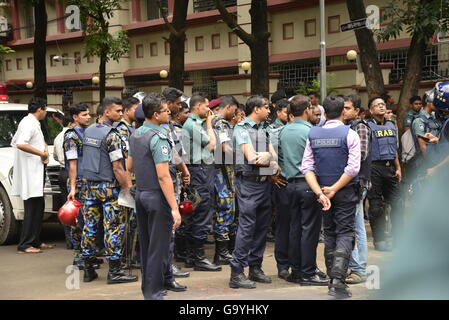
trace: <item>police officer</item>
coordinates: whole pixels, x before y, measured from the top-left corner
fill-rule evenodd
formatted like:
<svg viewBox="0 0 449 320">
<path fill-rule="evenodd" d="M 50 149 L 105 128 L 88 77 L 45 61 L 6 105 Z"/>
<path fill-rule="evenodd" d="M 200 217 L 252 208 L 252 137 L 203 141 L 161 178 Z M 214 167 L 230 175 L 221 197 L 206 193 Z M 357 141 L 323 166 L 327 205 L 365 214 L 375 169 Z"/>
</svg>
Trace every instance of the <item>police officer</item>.
<svg viewBox="0 0 449 320">
<path fill-rule="evenodd" d="M 316 285 L 320 286 L 327 285 L 328 281 L 317 276 L 316 259 L 316 253 L 321 225 L 321 216 L 318 212 L 318 204 L 305 179 L 300 170 L 302 159 L 309 131 L 312 126 L 309 121 L 312 114 L 310 100 L 307 96 L 298 95 L 291 99 L 287 113 L 292 116 L 293 120 L 281 129 L 279 135 L 279 164 L 281 168 L 282 176 L 276 182 L 277 187 L 275 191 L 278 199 L 276 220 L 275 257 L 277 264 L 279 277 L 291 282 L 295 282 L 304 285 Z M 291 274 L 287 271 L 291 267 Z"/>
<path fill-rule="evenodd" d="M 383 99 L 379 97 L 374 97 L 369 100 L 369 106 L 372 119 L 368 120 L 368 124 L 373 132 L 372 149 L 372 156 L 371 179 L 372 186 L 368 193 L 369 205 L 369 218 L 374 240 L 374 244 L 375 250 L 382 251 L 391 251 L 391 244 L 387 242 L 386 231 L 386 222 L 384 208 L 384 200 L 392 205 L 391 213 L 392 217 L 391 221 L 394 233 L 400 223 L 400 198 L 399 183 L 401 182 L 402 174 L 399 162 L 397 148 L 398 150 L 397 132 L 394 123 L 385 119 L 386 105 Z"/>
<path fill-rule="evenodd" d="M 353 249 L 354 235 L 354 222 L 357 199 L 356 182 L 360 167 L 360 139 L 356 132 L 343 124 L 344 116 L 344 101 L 342 97 L 329 96 L 324 101 L 323 106 L 325 110 L 327 121 L 323 127 L 313 127 L 310 131 L 302 162 L 301 169 L 310 187 L 323 206 L 324 214 L 324 224 L 325 246 L 324 252 L 327 271 L 330 278 L 328 294 L 340 298 L 346 298 L 352 295 L 345 283 L 350 256 Z"/>
<path fill-rule="evenodd" d="M 68 193 L 67 200 L 76 200 L 84 205 L 86 194 L 85 181 L 83 178 L 82 167 L 84 130 L 90 125 L 90 118 L 89 109 L 87 105 L 83 103 L 76 103 L 69 108 L 70 115 L 74 123 L 74 127 L 67 130 L 64 136 L 64 141 L 63 145 L 65 161 L 65 167 L 68 174 Z M 79 209 L 77 220 L 77 225 L 71 228 L 71 234 L 72 244 L 74 251 L 74 259 L 73 264 L 82 270 L 84 267 L 83 261 L 80 256 L 81 252 L 81 242 L 83 226 L 84 226 L 82 208 Z M 98 260 L 94 264 L 99 267 L 97 264 Z"/>
<path fill-rule="evenodd" d="M 244 288 L 248 289 L 257 287 L 254 282 L 271 283 L 270 277 L 266 276 L 261 268 L 266 242 L 266 238 L 271 216 L 271 196 L 272 184 L 267 178 L 280 171 L 275 161 L 277 157 L 269 140 L 268 132 L 258 127 L 267 120 L 270 113 L 268 100 L 260 95 L 250 96 L 246 104 L 246 112 L 248 116 L 241 122 L 236 125 L 233 135 L 233 140 L 235 148 L 235 172 L 236 176 L 235 185 L 237 199 L 239 210 L 239 221 L 234 249 L 231 262 L 231 275 L 229 284 L 230 288 Z M 243 269 L 249 265 L 249 279 L 245 275 Z"/>
<path fill-rule="evenodd" d="M 130 157 L 127 165 L 136 173 L 136 204 L 139 236 L 141 244 L 142 282 L 142 292 L 146 300 L 162 300 L 166 278 L 164 274 L 169 263 L 170 265 L 169 249 L 173 228 L 177 228 L 180 224 L 181 219 L 176 200 L 172 180 L 169 169 L 169 164 L 172 159 L 172 145 L 166 134 L 166 130 L 159 125 L 169 122 L 170 112 L 165 99 L 161 94 L 149 94 L 142 100 L 142 107 L 146 118 L 144 124 L 132 136 L 130 142 Z"/>
<path fill-rule="evenodd" d="M 187 239 L 188 249 L 186 260 L 186 266 L 191 267 L 198 271 L 221 271 L 221 267 L 210 262 L 205 255 L 204 246 L 210 229 L 213 212 L 214 184 L 215 167 L 213 164 L 214 160 L 212 152 L 215 148 L 216 144 L 216 140 L 214 131 L 212 127 L 213 113 L 208 106 L 208 99 L 200 95 L 193 95 L 190 100 L 190 113 L 189 117 L 184 124 L 182 137 L 184 146 L 186 151 L 185 160 L 191 175 L 191 186 L 198 191 L 202 199 L 195 211 L 186 224 L 185 233 Z M 205 122 L 202 118 L 206 118 Z"/>
<path fill-rule="evenodd" d="M 102 102 L 100 108 L 102 116 L 98 119 L 98 123 L 89 126 L 85 131 L 83 142 L 83 158 L 82 167 L 83 175 L 86 180 L 87 191 L 83 211 L 84 225 L 82 243 L 82 256 L 85 262 L 84 282 L 89 282 L 99 277 L 92 266 L 96 247 L 95 240 L 101 218 L 103 215 L 104 231 L 104 243 L 109 264 L 109 270 L 106 283 L 110 284 L 137 281 L 137 277 L 125 274 L 121 269 L 121 259 L 123 255 L 123 240 L 125 228 L 125 216 L 118 206 L 118 195 L 121 188 L 125 189 L 130 188 L 131 182 L 124 169 L 124 159 L 119 132 L 111 125 L 122 117 L 121 99 L 113 97 L 105 97 Z"/>
<path fill-rule="evenodd" d="M 231 227 L 234 223 L 235 213 L 234 169 L 233 164 L 232 133 L 229 123 L 235 115 L 238 103 L 233 96 L 223 96 L 220 101 L 216 109 L 217 118 L 216 116 L 213 121 L 213 127 L 216 134 L 217 142 L 217 147 L 215 153 L 216 172 L 214 185 L 215 189 L 215 196 L 216 210 L 214 210 L 213 227 L 216 247 L 215 250 L 214 263 L 218 265 L 223 264 L 229 264 L 232 257 L 229 251 L 231 235 Z"/>
<path fill-rule="evenodd" d="M 405 114 L 404 119 L 404 132 L 410 129 L 415 118 L 417 118 L 423 106 L 422 100 L 420 96 L 414 96 L 409 99 L 410 104 L 410 108 L 408 112 Z"/>
</svg>

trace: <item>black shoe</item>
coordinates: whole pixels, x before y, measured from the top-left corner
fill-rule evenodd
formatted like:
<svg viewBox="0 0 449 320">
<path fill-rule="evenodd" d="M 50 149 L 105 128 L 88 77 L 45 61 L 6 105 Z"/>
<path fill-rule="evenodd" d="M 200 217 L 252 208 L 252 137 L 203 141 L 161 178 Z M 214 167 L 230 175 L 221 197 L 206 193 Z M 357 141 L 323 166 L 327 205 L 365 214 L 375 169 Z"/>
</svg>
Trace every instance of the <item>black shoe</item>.
<svg viewBox="0 0 449 320">
<path fill-rule="evenodd" d="M 387 252 L 392 251 L 391 245 L 390 247 L 386 241 L 378 241 L 380 242 L 375 242 L 374 245 L 375 250 L 378 251 Z"/>
<path fill-rule="evenodd" d="M 258 266 L 252 266 L 254 267 L 249 267 L 249 276 L 248 278 L 253 281 L 263 283 L 270 283 L 272 282 L 271 278 L 265 275 L 262 269 Z"/>
<path fill-rule="evenodd" d="M 98 274 L 97 274 L 93 265 L 92 258 L 88 258 L 85 260 L 84 267 L 84 273 L 83 282 L 90 282 L 98 278 Z"/>
<path fill-rule="evenodd" d="M 193 240 L 193 267 L 195 271 L 221 271 L 222 267 L 218 265 L 216 265 L 212 263 L 206 258 L 204 248 L 203 242 L 200 240 L 195 240 L 197 239 Z"/>
<path fill-rule="evenodd" d="M 167 290 L 162 290 L 161 293 L 162 296 L 167 296 L 167 292 L 168 294 Z"/>
<path fill-rule="evenodd" d="M 291 273 L 290 273 L 288 277 L 287 276 L 286 281 L 293 283 L 297 283 L 299 284 L 301 280 L 301 277 L 297 274 L 293 272 Z"/>
<path fill-rule="evenodd" d="M 231 260 L 232 260 L 232 256 L 229 251 L 229 241 L 217 241 L 215 242 L 216 246 L 215 249 L 214 264 L 219 265 L 229 265 Z"/>
<path fill-rule="evenodd" d="M 310 277 L 302 277 L 299 282 L 301 286 L 327 286 L 328 284 L 328 280 L 321 279 L 316 273 L 314 276 Z"/>
<path fill-rule="evenodd" d="M 231 272 L 231 276 L 229 284 L 229 287 L 235 289 L 239 288 L 250 289 L 256 288 L 256 283 L 250 280 L 245 276 L 243 272 L 239 273 Z"/>
<path fill-rule="evenodd" d="M 165 289 L 168 290 L 176 292 L 182 292 L 187 290 L 187 286 L 182 285 L 176 282 L 176 280 L 171 281 L 173 282 L 167 283 L 165 285 Z"/>
<path fill-rule="evenodd" d="M 342 299 L 351 298 L 352 294 L 347 285 L 342 281 L 338 279 L 332 279 L 328 286 L 329 290 L 328 291 L 328 295 L 333 296 L 337 299 Z"/>
<path fill-rule="evenodd" d="M 109 271 L 107 277 L 107 283 L 110 284 L 126 283 L 130 282 L 134 282 L 138 280 L 137 276 L 130 275 L 125 272 L 121 269 L 121 264 L 119 259 L 115 260 L 110 260 L 109 263 Z"/>
<path fill-rule="evenodd" d="M 326 274 L 326 273 L 323 272 L 317 267 L 315 271 L 315 272 L 318 276 L 320 278 L 323 280 L 328 280 L 328 278 Z"/>
<path fill-rule="evenodd" d="M 176 265 L 172 264 L 172 272 L 174 277 L 177 278 L 183 278 L 191 276 L 189 272 L 183 271 L 179 268 Z"/>
<path fill-rule="evenodd" d="M 278 277 L 280 278 L 289 281 L 287 280 L 290 275 L 289 271 L 286 269 L 282 269 L 284 270 L 280 270 L 278 273 Z"/>
</svg>

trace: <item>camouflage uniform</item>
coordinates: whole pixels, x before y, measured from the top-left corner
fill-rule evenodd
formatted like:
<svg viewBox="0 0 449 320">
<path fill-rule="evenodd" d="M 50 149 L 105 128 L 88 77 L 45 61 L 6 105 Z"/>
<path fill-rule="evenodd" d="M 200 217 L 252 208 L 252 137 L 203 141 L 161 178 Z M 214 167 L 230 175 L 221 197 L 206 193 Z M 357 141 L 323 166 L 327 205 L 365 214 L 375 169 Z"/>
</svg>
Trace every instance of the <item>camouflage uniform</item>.
<svg viewBox="0 0 449 320">
<path fill-rule="evenodd" d="M 229 164 L 225 161 L 221 147 L 224 142 L 231 142 L 231 131 L 229 123 L 221 116 L 218 116 L 214 121 L 213 126 L 217 139 L 218 152 L 216 152 L 216 156 L 221 157 L 217 163 L 224 163 L 217 167 L 217 171 L 215 175 L 214 188 L 215 186 L 216 208 L 213 218 L 213 222 L 214 236 L 217 241 L 230 241 L 230 235 L 231 227 L 234 222 L 235 214 L 235 196 L 233 180 L 234 178 L 234 173 L 233 166 Z"/>
<path fill-rule="evenodd" d="M 87 191 L 86 198 L 83 210 L 84 218 L 84 224 L 82 244 L 82 254 L 84 259 L 94 256 L 97 248 L 95 240 L 101 219 L 103 216 L 104 232 L 104 241 L 107 259 L 112 260 L 120 259 L 123 255 L 123 242 L 126 218 L 126 214 L 122 211 L 118 205 L 118 197 L 120 189 L 119 183 L 115 180 L 110 182 L 87 181 Z M 111 162 L 123 159 L 122 142 L 121 138 L 116 130 L 112 130 L 105 139 L 106 147 L 110 157 Z M 95 126 L 112 126 L 107 122 L 98 121 L 100 122 Z"/>
</svg>

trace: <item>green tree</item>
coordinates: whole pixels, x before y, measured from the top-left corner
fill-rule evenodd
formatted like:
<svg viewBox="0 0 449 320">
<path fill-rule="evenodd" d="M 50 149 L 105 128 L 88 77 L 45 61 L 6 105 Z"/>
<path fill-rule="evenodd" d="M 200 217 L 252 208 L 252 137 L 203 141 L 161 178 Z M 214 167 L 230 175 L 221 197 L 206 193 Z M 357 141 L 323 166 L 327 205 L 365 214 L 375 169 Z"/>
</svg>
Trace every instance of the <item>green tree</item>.
<svg viewBox="0 0 449 320">
<path fill-rule="evenodd" d="M 388 21 L 389 23 L 386 27 L 378 32 L 378 40 L 385 41 L 398 38 L 401 32 L 406 31 L 412 37 L 410 46 L 408 50 L 408 55 L 405 73 L 399 99 L 398 108 L 398 123 L 401 133 L 403 129 L 402 118 L 407 111 L 409 98 L 418 93 L 418 85 L 422 75 L 422 67 L 424 63 L 425 52 L 429 45 L 430 39 L 438 32 L 447 32 L 449 25 L 449 8 L 447 0 L 403 0 L 399 1 L 395 0 L 390 2 L 384 12 L 383 21 Z"/>
<path fill-rule="evenodd" d="M 312 80 L 310 84 L 306 84 L 305 82 L 300 82 L 299 81 L 297 90 L 294 92 L 297 94 L 303 95 L 307 96 L 310 92 L 315 92 L 320 93 L 320 87 L 321 89 L 320 81 L 315 79 L 316 80 Z M 333 73 L 328 73 L 326 77 L 326 91 L 328 95 L 331 95 L 337 92 L 337 91 L 334 85 L 336 77 L 337 76 Z"/>
<path fill-rule="evenodd" d="M 114 12 L 121 9 L 121 3 L 124 0 L 69 0 L 69 4 L 75 5 L 80 8 L 80 15 L 82 28 L 86 35 L 84 40 L 85 48 L 85 56 L 96 56 L 100 58 L 99 72 L 100 76 L 100 102 L 105 96 L 106 74 L 106 65 L 111 59 L 118 62 L 122 56 L 128 53 L 130 49 L 129 39 L 125 30 L 120 30 L 114 35 L 109 32 L 110 22 L 114 15 Z"/>
</svg>

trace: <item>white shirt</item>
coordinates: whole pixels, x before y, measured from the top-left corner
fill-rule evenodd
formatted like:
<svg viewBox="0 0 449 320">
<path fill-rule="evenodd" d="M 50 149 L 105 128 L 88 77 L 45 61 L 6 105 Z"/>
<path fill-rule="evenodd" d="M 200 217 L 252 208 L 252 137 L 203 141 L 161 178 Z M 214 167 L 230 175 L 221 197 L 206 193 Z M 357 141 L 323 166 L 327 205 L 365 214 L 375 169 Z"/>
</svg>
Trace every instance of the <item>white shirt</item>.
<svg viewBox="0 0 449 320">
<path fill-rule="evenodd" d="M 14 166 L 11 192 L 13 196 L 19 196 L 24 200 L 35 197 L 43 197 L 44 181 L 44 165 L 39 156 L 19 150 L 17 147 L 18 144 L 27 144 L 43 152 L 45 151 L 46 143 L 41 128 L 40 123 L 33 114 L 28 114 L 28 116 L 24 117 L 19 124 L 18 129 L 11 142 L 11 146 L 14 147 Z"/>
<path fill-rule="evenodd" d="M 66 166 L 65 165 L 64 150 L 63 146 L 65 132 L 70 128 L 66 127 L 56 136 L 56 137 L 54 141 L 54 151 L 53 156 L 55 160 L 59 162 L 62 167 Z"/>
</svg>

